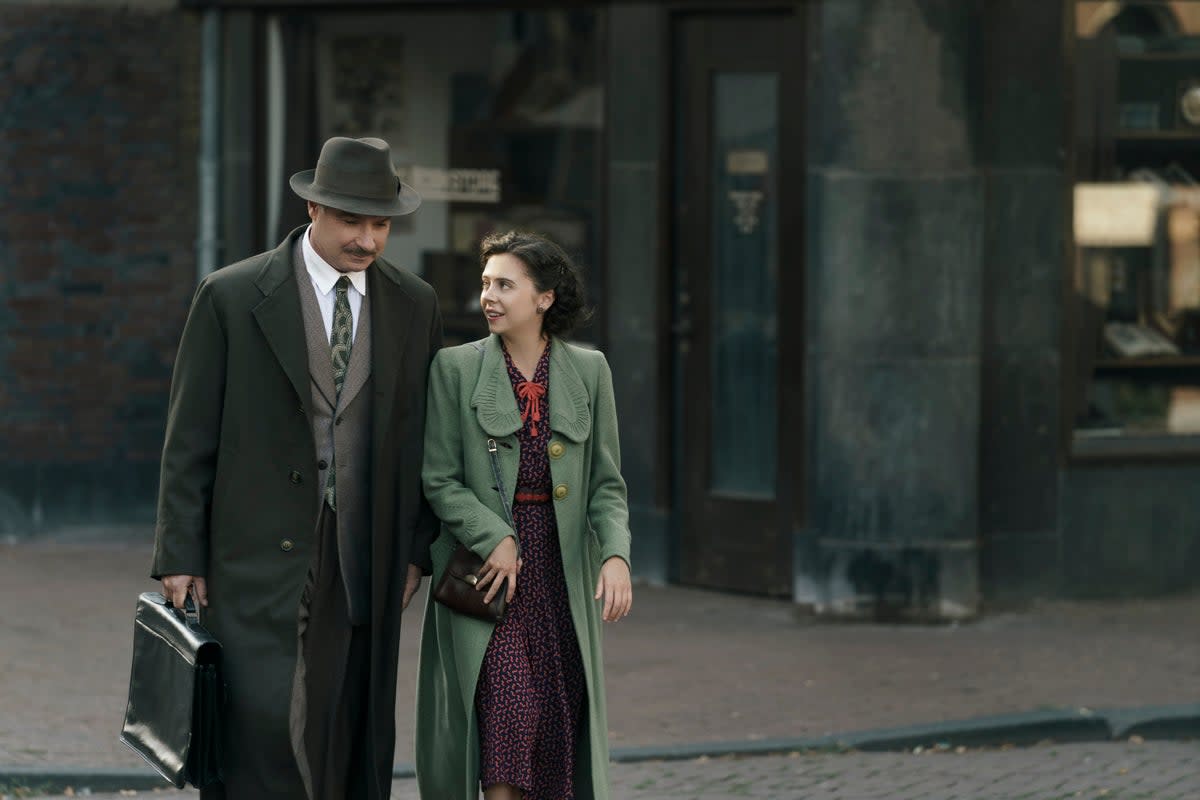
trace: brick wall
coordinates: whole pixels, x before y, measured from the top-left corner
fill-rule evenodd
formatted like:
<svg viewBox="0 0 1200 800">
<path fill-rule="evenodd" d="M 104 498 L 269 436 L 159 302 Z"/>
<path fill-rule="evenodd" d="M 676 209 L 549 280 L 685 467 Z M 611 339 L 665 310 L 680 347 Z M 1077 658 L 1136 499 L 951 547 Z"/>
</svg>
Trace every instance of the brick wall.
<svg viewBox="0 0 1200 800">
<path fill-rule="evenodd" d="M 196 162 L 199 103 L 198 24 L 192 15 L 170 9 L 40 6 L 0 6 L 0 251 L 0 453 L 0 535 L 22 535 L 63 523 L 100 523 L 148 519 L 152 514 L 171 363 L 195 280 Z"/>
</svg>

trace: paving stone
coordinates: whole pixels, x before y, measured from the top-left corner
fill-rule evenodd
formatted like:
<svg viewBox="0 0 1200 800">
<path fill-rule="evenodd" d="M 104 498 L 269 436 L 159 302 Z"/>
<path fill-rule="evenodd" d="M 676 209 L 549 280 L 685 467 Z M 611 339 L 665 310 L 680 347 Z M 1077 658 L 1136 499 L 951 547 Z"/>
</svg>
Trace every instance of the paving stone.
<svg viewBox="0 0 1200 800">
<path fill-rule="evenodd" d="M 1123 602 L 1043 602 L 1022 613 L 991 614 L 974 623 L 951 626 L 832 624 L 803 617 L 788 603 L 685 589 L 640 587 L 633 616 L 605 630 L 611 741 L 615 748 L 676 745 L 717 740 L 747 742 L 929 723 L 1052 707 L 1101 708 L 1194 702 L 1200 695 L 1200 637 L 1195 636 L 1200 594 Z M 0 766 L 144 768 L 116 739 L 126 695 L 134 599 L 156 585 L 144 577 L 148 564 L 148 537 L 142 533 L 116 541 L 101 536 L 0 546 L 0 583 L 7 597 L 20 598 L 21 613 L 0 618 Z M 894 800 L 1120 798 L 1196 800 L 1200 795 L 1200 744 L 1148 741 L 1105 744 L 1044 745 L 1028 749 L 788 755 L 619 764 L 613 766 L 614 797 L 635 799 L 711 796 L 819 800 Z M 411 763 L 411 728 L 419 615 L 409 616 L 402 637 L 396 761 Z M 412 780 L 395 783 L 394 798 L 416 798 Z M 194 793 L 143 793 L 139 796 L 170 798 L 195 797 Z"/>
</svg>

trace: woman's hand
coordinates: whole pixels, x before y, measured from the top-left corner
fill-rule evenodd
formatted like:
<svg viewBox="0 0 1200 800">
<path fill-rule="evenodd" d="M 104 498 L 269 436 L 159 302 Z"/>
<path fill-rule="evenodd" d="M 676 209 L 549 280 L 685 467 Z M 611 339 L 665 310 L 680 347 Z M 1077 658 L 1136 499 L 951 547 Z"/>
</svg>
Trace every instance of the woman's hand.
<svg viewBox="0 0 1200 800">
<path fill-rule="evenodd" d="M 604 603 L 602 618 L 606 622 L 616 621 L 628 615 L 632 605 L 632 589 L 629 567 L 626 561 L 617 555 L 606 560 L 602 566 L 594 597 L 597 601 L 603 597 Z"/>
<path fill-rule="evenodd" d="M 518 558 L 518 550 L 514 537 L 510 536 L 503 539 L 487 558 L 479 575 L 480 579 L 476 586 L 477 591 L 488 589 L 485 599 L 485 603 L 490 603 L 505 581 L 507 581 L 507 591 L 506 602 L 511 602 L 515 594 L 517 583 L 517 575 L 523 563 Z"/>
</svg>

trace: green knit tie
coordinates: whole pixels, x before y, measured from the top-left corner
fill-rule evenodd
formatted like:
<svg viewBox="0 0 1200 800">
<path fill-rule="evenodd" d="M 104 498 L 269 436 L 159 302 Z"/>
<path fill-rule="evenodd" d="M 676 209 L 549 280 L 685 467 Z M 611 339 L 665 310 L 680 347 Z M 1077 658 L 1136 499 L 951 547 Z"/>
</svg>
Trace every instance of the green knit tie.
<svg viewBox="0 0 1200 800">
<path fill-rule="evenodd" d="M 335 285 L 336 296 L 330 342 L 331 348 L 335 388 L 339 399 L 345 380 L 352 347 L 353 322 L 348 295 L 351 280 L 346 276 L 341 276 Z M 335 475 L 335 463 L 330 463 L 328 470 L 325 491 L 325 499 L 331 509 L 336 510 Z"/>
</svg>

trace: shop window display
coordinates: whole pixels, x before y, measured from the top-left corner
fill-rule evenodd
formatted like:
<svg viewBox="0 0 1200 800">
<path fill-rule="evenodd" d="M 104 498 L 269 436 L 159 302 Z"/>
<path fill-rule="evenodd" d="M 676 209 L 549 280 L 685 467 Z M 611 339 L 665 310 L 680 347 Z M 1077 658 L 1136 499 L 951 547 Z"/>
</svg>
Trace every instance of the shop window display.
<svg viewBox="0 0 1200 800">
<path fill-rule="evenodd" d="M 526 9 L 497 11 L 476 8 L 469 12 L 317 13 L 307 18 L 305 43 L 296 52 L 312 48 L 312 77 L 310 113 L 304 114 L 318 141 L 333 135 L 378 136 L 389 141 L 403 179 L 422 193 L 423 205 L 415 216 L 396 219 L 386 255 L 421 275 L 439 291 L 448 344 L 469 340 L 487 334 L 478 308 L 480 239 L 492 231 L 517 228 L 539 232 L 556 240 L 587 268 L 590 291 L 599 295 L 601 181 L 599 177 L 603 127 L 602 40 L 603 13 L 593 10 Z M 603 333 L 591 327 L 576 334 L 581 340 L 595 340 Z M 288 80 L 297 81 L 285 65 L 294 62 L 284 47 L 283 72 Z M 281 18 L 284 26 L 298 27 L 293 18 Z"/>
<path fill-rule="evenodd" d="M 1074 264 L 1069 289 L 1069 358 L 1075 455 L 1142 454 L 1200 451 L 1200 4 L 1188 2 L 1081 2 L 1073 5 L 1077 36 L 1075 55 L 1075 185 L 1073 193 Z"/>
</svg>

